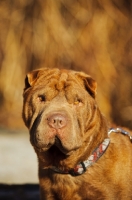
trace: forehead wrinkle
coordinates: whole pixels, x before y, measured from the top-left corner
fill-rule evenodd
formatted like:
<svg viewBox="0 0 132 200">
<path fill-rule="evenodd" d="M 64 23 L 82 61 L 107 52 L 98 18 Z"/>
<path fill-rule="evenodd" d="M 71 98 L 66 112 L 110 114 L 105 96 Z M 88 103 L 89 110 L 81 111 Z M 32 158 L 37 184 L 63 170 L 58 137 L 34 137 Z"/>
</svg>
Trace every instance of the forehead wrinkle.
<svg viewBox="0 0 132 200">
<path fill-rule="evenodd" d="M 63 71 L 60 75 L 60 77 L 58 81 L 57 82 L 56 88 L 59 90 L 63 90 L 61 89 L 65 88 L 66 83 L 68 78 L 68 73 L 64 72 Z"/>
<path fill-rule="evenodd" d="M 69 77 L 68 82 L 74 84 L 75 87 L 75 85 L 81 87 L 83 90 L 83 83 L 82 79 L 80 79 L 74 72 L 70 74 L 69 73 Z"/>
</svg>

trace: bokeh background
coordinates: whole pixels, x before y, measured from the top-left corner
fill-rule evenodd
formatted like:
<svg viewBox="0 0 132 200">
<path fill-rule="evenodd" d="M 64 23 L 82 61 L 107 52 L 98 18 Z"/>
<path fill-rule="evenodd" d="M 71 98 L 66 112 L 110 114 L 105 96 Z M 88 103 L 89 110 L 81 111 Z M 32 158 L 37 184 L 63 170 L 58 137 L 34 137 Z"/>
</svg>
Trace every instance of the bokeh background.
<svg viewBox="0 0 132 200">
<path fill-rule="evenodd" d="M 26 130 L 21 116 L 22 108 L 22 96 L 24 85 L 24 79 L 27 72 L 40 67 L 47 67 L 51 68 L 55 67 L 71 69 L 83 71 L 91 75 L 97 81 L 98 85 L 97 100 L 101 110 L 111 123 L 112 122 L 118 125 L 125 126 L 132 129 L 132 0 L 43 0 L 0 0 L 0 125 L 1 129 L 16 130 Z"/>
</svg>

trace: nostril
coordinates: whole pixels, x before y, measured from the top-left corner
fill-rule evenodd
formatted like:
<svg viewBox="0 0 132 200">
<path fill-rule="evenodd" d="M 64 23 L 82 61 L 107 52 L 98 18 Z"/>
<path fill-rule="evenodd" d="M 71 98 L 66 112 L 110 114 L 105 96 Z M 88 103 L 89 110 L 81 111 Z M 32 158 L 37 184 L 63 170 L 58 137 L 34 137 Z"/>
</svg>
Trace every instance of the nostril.
<svg viewBox="0 0 132 200">
<path fill-rule="evenodd" d="M 63 124 L 62 120 L 59 120 L 59 123 L 62 124 Z"/>
<path fill-rule="evenodd" d="M 61 114 L 52 114 L 54 115 L 50 115 L 47 119 L 47 123 L 52 127 L 57 129 L 65 127 L 67 123 L 67 120 L 65 116 Z"/>
</svg>

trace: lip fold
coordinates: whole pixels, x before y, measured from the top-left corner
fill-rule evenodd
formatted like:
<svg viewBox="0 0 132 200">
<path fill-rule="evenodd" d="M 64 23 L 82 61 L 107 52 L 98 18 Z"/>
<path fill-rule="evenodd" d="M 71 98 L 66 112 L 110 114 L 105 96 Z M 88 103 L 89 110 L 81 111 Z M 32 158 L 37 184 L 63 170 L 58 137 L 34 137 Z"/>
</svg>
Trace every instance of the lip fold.
<svg viewBox="0 0 132 200">
<path fill-rule="evenodd" d="M 65 149 L 62 144 L 60 139 L 56 136 L 55 137 L 55 141 L 54 146 L 56 146 L 63 154 L 67 155 L 68 154 L 68 150 Z"/>
</svg>

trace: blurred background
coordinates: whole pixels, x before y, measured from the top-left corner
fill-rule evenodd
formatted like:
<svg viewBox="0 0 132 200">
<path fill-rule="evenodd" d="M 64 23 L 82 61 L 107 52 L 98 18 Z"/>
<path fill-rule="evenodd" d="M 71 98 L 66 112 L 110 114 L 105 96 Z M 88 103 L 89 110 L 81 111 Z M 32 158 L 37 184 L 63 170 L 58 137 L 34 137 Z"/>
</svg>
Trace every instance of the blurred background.
<svg viewBox="0 0 132 200">
<path fill-rule="evenodd" d="M 0 161 L 0 173 L 2 169 L 7 170 L 4 166 L 10 166 L 10 178 L 2 170 L 3 176 L 0 174 L 0 182 L 37 182 L 37 160 L 30 144 L 28 144 L 29 137 L 21 117 L 22 109 L 22 96 L 24 85 L 24 80 L 27 72 L 40 67 L 47 67 L 51 68 L 55 67 L 71 69 L 83 71 L 91 75 L 98 82 L 97 101 L 101 110 L 110 122 L 132 129 L 132 38 L 132 0 L 40 0 L 0 0 L 0 139 L 0 153 L 2 157 Z M 21 173 L 25 169 L 26 178 L 13 175 L 13 169 L 17 173 L 21 166 Z M 13 168 L 15 162 L 20 164 Z"/>
</svg>

